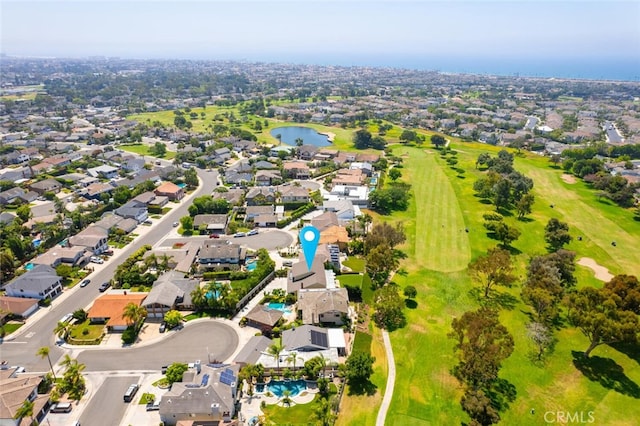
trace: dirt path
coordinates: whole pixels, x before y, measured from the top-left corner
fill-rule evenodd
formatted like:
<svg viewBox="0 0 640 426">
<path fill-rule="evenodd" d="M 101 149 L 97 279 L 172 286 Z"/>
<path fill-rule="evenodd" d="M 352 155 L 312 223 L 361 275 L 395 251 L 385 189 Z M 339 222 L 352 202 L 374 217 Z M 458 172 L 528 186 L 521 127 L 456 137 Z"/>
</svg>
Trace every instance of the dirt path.
<svg viewBox="0 0 640 426">
<path fill-rule="evenodd" d="M 598 264 L 593 258 L 583 257 L 578 260 L 577 264 L 589 268 L 593 270 L 596 278 L 602 281 L 607 282 L 611 280 L 614 276 L 611 274 L 607 268 Z"/>
<path fill-rule="evenodd" d="M 575 177 L 575 176 L 567 174 L 563 174 L 562 173 L 561 178 L 565 183 L 571 184 L 575 184 L 577 181 Z"/>
</svg>

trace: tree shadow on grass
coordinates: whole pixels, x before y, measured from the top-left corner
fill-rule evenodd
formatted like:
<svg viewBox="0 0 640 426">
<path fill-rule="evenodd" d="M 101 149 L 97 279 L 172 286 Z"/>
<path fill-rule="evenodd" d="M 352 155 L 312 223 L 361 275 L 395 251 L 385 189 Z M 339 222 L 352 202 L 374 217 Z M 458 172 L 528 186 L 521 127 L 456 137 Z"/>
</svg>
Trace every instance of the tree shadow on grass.
<svg viewBox="0 0 640 426">
<path fill-rule="evenodd" d="M 416 301 L 412 299 L 405 299 L 405 306 L 410 309 L 416 309 L 418 305 L 417 301 Z"/>
<path fill-rule="evenodd" d="M 491 290 L 488 297 L 484 297 L 484 290 L 477 287 L 475 287 L 469 290 L 469 296 L 485 307 L 511 310 L 515 308 L 519 300 L 514 296 L 508 293 Z"/>
<path fill-rule="evenodd" d="M 640 344 L 634 343 L 615 343 L 608 345 L 619 352 L 624 354 L 635 361 L 640 365 Z"/>
<path fill-rule="evenodd" d="M 521 222 L 529 223 L 534 221 L 534 219 L 524 216 L 526 217 L 520 217 L 516 219 Z"/>
<path fill-rule="evenodd" d="M 371 396 L 375 394 L 377 390 L 377 386 L 370 381 L 368 379 L 367 381 L 349 382 L 347 394 L 351 396 L 354 395 L 364 395 Z"/>
<path fill-rule="evenodd" d="M 612 359 L 595 356 L 587 358 L 584 356 L 584 352 L 576 351 L 572 351 L 573 363 L 577 369 L 581 371 L 585 377 L 592 381 L 600 383 L 604 387 L 625 395 L 638 399 L 640 398 L 640 387 L 633 381 L 625 375 L 623 367 L 619 365 Z"/>
<path fill-rule="evenodd" d="M 512 256 L 516 256 L 522 254 L 522 251 L 512 246 L 508 246 L 506 247 L 502 245 L 500 245 L 500 247 L 508 251 Z"/>
<path fill-rule="evenodd" d="M 485 389 L 484 388 L 486 394 L 492 402 L 492 405 L 499 411 L 504 412 L 509 408 L 509 404 L 516 400 L 517 392 L 516 387 L 508 381 L 501 378 L 499 378 L 494 381 Z"/>
</svg>

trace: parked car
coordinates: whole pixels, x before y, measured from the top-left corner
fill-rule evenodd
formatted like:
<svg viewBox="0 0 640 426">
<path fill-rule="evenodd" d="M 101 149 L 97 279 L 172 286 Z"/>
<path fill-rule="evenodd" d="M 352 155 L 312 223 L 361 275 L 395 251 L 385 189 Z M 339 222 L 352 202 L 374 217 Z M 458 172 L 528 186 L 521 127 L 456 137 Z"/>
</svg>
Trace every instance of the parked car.
<svg viewBox="0 0 640 426">
<path fill-rule="evenodd" d="M 154 401 L 146 404 L 146 411 L 158 411 L 159 409 L 159 402 Z"/>
<path fill-rule="evenodd" d="M 50 410 L 51 413 L 69 413 L 72 409 L 72 404 L 68 402 L 59 402 L 51 405 Z"/>
<path fill-rule="evenodd" d="M 211 239 L 217 239 L 221 237 L 217 234 L 210 234 L 209 237 Z"/>
<path fill-rule="evenodd" d="M 114 253 L 115 252 L 111 249 L 109 249 L 105 251 L 104 250 L 103 254 L 108 256 L 112 256 Z"/>
<path fill-rule="evenodd" d="M 111 285 L 111 283 L 109 282 L 104 282 L 104 283 L 100 285 L 99 290 L 101 292 L 105 292 Z"/>
<path fill-rule="evenodd" d="M 259 230 L 257 229 L 254 229 L 250 230 L 247 234 L 247 236 L 250 236 L 255 235 L 259 233 Z"/>
<path fill-rule="evenodd" d="M 90 284 L 91 281 L 89 279 L 85 279 L 80 282 L 80 287 L 85 287 L 89 284 Z"/>
<path fill-rule="evenodd" d="M 98 264 L 103 264 L 104 262 L 105 261 L 101 258 L 96 256 L 91 256 L 90 258 L 90 262 Z"/>
<path fill-rule="evenodd" d="M 179 226 L 179 222 L 173 222 L 172 226 L 174 227 L 178 227 Z"/>
<path fill-rule="evenodd" d="M 139 384 L 131 384 L 125 393 L 123 398 L 125 402 L 130 402 L 133 398 L 137 392 L 139 388 Z"/>
<path fill-rule="evenodd" d="M 148 219 L 144 221 L 143 224 L 148 225 L 152 225 L 153 222 L 149 219 Z"/>
<path fill-rule="evenodd" d="M 161 372 L 162 374 L 166 374 L 167 370 L 169 366 L 167 365 L 165 365 L 161 367 Z"/>
<path fill-rule="evenodd" d="M 242 232 L 238 232 L 233 235 L 233 236 L 237 238 L 240 237 L 245 237 L 246 235 L 246 233 Z"/>
<path fill-rule="evenodd" d="M 162 322 L 160 325 L 159 330 L 160 333 L 164 333 L 165 332 L 167 327 L 167 323 L 166 322 Z"/>
</svg>

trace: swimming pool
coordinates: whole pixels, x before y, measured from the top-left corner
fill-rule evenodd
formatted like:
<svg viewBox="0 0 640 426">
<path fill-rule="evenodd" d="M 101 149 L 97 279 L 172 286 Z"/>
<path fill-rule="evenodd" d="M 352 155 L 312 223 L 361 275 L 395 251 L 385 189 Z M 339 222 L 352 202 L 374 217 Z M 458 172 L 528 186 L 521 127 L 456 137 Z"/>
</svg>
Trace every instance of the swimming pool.
<svg viewBox="0 0 640 426">
<path fill-rule="evenodd" d="M 31 270 L 34 268 L 34 264 L 32 263 L 27 263 L 24 267 L 26 271 L 30 271 Z"/>
<path fill-rule="evenodd" d="M 282 397 L 285 391 L 289 390 L 291 397 L 295 396 L 308 388 L 304 380 L 287 381 L 276 381 L 272 380 L 267 386 L 267 390 L 274 394 L 274 395 L 278 397 Z"/>
<path fill-rule="evenodd" d="M 246 264 L 246 267 L 247 271 L 251 272 L 255 270 L 257 267 L 257 261 L 254 260 Z"/>
<path fill-rule="evenodd" d="M 183 189 L 188 185 L 185 183 L 178 183 L 177 186 Z"/>
<path fill-rule="evenodd" d="M 271 302 L 267 305 L 269 309 L 272 309 L 281 311 L 285 313 L 291 313 L 291 309 L 287 307 L 288 306 L 284 303 L 279 303 Z"/>
<path fill-rule="evenodd" d="M 36 239 L 32 240 L 32 244 L 34 248 L 38 248 L 39 247 L 41 243 L 41 239 L 37 238 L 39 239 Z"/>
</svg>

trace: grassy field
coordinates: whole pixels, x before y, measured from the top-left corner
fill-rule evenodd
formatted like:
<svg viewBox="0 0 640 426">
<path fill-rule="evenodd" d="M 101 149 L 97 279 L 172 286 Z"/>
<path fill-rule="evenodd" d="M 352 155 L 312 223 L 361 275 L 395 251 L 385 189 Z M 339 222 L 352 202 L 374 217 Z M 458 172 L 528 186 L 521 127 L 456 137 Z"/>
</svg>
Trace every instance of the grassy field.
<svg viewBox="0 0 640 426">
<path fill-rule="evenodd" d="M 280 127 L 302 126 L 314 129 L 321 133 L 334 135 L 333 145 L 328 147 L 345 151 L 356 151 L 352 142 L 352 136 L 354 129 L 345 129 L 335 126 L 329 126 L 313 123 L 302 123 L 286 122 L 275 119 L 267 119 L 269 126 L 260 131 L 254 131 L 248 124 L 257 121 L 264 122 L 264 118 L 248 114 L 246 122 L 239 125 L 240 128 L 251 132 L 257 137 L 258 142 L 275 145 L 280 142 L 270 133 L 272 129 Z M 227 107 L 209 106 L 205 108 L 192 108 L 192 112 L 198 113 L 198 119 L 190 120 L 193 125 L 192 130 L 196 132 L 209 132 L 209 125 L 220 124 L 231 126 L 225 117 L 222 122 L 212 119 L 217 116 L 221 117 L 232 114 L 237 118 L 241 117 L 238 107 Z M 149 125 L 157 121 L 168 127 L 173 127 L 175 116 L 173 110 L 162 111 L 129 115 L 127 119 L 136 121 Z M 384 137 L 391 142 L 396 140 L 401 130 L 396 127 Z M 200 112 L 205 112 L 205 119 L 200 118 Z M 372 126 L 371 130 L 377 133 L 377 126 Z"/>
<path fill-rule="evenodd" d="M 135 144 L 131 145 L 118 145 L 118 149 L 129 152 L 144 156 L 157 157 L 156 155 L 150 152 L 148 145 L 140 144 Z M 175 157 L 176 153 L 172 151 L 167 151 L 165 155 L 161 158 L 167 160 L 171 160 Z"/>
<path fill-rule="evenodd" d="M 466 170 L 463 179 L 437 154 L 426 148 L 394 147 L 394 154 L 404 157 L 403 180 L 411 182 L 415 196 L 408 210 L 388 217 L 376 216 L 374 220 L 402 221 L 409 237 L 402 248 L 408 256 L 400 265 L 408 273 L 396 275 L 393 280 L 402 287 L 411 284 L 418 289 L 417 308 L 406 310 L 409 325 L 391 334 L 397 369 L 395 392 L 386 423 L 391 425 L 452 424 L 468 421 L 459 404 L 462 389 L 449 371 L 456 363 L 452 342 L 447 337 L 453 318 L 478 307 L 478 302 L 469 294 L 473 286 L 466 272 L 466 263 L 497 243 L 488 238 L 482 225 L 482 214 L 494 210 L 491 205 L 482 204 L 473 194 L 472 185 L 481 172 L 475 170 L 475 160 L 480 152 L 498 150 L 482 144 L 454 144 L 458 153 L 458 166 Z M 640 255 L 637 249 L 640 233 L 640 224 L 632 220 L 630 212 L 597 200 L 594 194 L 581 183 L 565 184 L 560 178 L 562 171 L 551 168 L 545 159 L 531 155 L 516 158 L 516 168 L 535 180 L 536 205 L 529 221 L 521 221 L 509 216 L 505 220 L 521 230 L 522 236 L 513 244 L 519 278 L 517 287 L 505 291 L 517 298 L 512 308 L 501 310 L 501 320 L 514 336 L 516 346 L 513 355 L 504 363 L 501 376 L 515 386 L 517 394 L 509 409 L 502 413 L 503 424 L 543 424 L 545 411 L 593 411 L 597 424 L 633 425 L 640 416 L 640 370 L 637 349 L 620 351 L 603 345 L 593 352 L 591 365 L 576 367 L 574 355 L 589 346 L 585 337 L 571 326 L 557 332 L 558 344 L 544 365 L 533 364 L 529 359 L 531 348 L 525 332 L 529 308 L 519 301 L 520 284 L 530 256 L 545 253 L 544 226 L 550 217 L 557 217 L 570 224 L 572 236 L 583 236 L 582 242 L 575 239 L 568 248 L 577 252 L 577 257 L 591 257 L 615 273 L 640 274 Z M 352 415 L 342 409 L 340 424 L 375 424 L 375 416 Z M 578 286 L 602 285 L 589 269 L 577 266 Z M 346 397 L 347 404 L 357 406 L 354 397 Z M 379 402 L 370 400 L 370 407 Z M 617 247 L 610 245 L 615 239 Z"/>
</svg>

